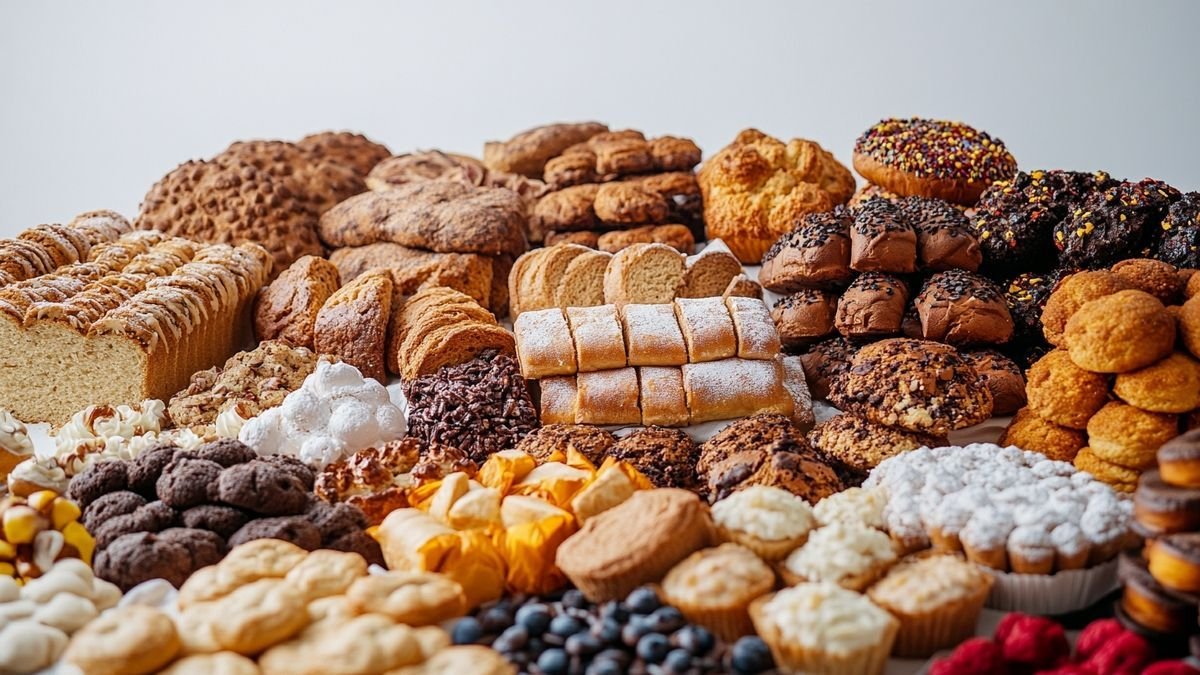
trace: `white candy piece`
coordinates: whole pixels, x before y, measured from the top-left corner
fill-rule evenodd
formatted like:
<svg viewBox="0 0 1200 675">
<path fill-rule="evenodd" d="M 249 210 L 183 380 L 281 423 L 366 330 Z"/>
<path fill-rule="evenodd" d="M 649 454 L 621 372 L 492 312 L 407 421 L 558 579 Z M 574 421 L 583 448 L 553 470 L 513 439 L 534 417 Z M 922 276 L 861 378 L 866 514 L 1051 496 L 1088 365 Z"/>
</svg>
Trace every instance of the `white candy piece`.
<svg viewBox="0 0 1200 675">
<path fill-rule="evenodd" d="M 91 600 L 69 593 L 59 593 L 47 603 L 38 608 L 33 615 L 33 619 L 38 622 L 58 629 L 69 635 L 78 630 L 98 616 L 98 611 Z"/>
<path fill-rule="evenodd" d="M 0 603 L 5 603 L 14 601 L 20 599 L 21 595 L 21 586 L 18 585 L 13 577 L 5 575 L 0 575 Z"/>
<path fill-rule="evenodd" d="M 122 595 L 120 588 L 110 582 L 100 579 L 95 579 L 93 582 L 92 600 L 97 610 L 102 611 L 109 609 L 116 606 L 120 602 Z"/>
<path fill-rule="evenodd" d="M 21 674 L 32 673 L 47 668 L 57 661 L 68 644 L 68 636 L 58 629 L 29 620 L 10 622 L 0 633 L 0 672 Z"/>
</svg>

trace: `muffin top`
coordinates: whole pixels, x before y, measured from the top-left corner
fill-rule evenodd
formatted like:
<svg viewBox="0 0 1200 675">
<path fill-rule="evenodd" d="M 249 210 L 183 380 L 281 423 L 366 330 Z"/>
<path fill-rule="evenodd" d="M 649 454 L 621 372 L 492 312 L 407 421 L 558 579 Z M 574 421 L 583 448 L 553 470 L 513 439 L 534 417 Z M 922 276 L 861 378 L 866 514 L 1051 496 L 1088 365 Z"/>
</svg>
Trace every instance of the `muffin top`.
<svg viewBox="0 0 1200 675">
<path fill-rule="evenodd" d="M 789 570 L 811 581 L 825 581 L 837 583 L 868 572 L 880 566 L 892 563 L 897 557 L 889 536 L 880 531 L 861 524 L 839 522 L 819 529 L 810 535 L 806 544 L 789 555 L 785 563 Z"/>
<path fill-rule="evenodd" d="M 766 541 L 780 541 L 804 536 L 816 526 L 813 511 L 803 499 L 781 488 L 770 486 L 755 485 L 733 494 L 712 506 L 712 516 L 717 525 L 726 529 L 745 533 Z"/>
<path fill-rule="evenodd" d="M 902 561 L 868 591 L 870 599 L 887 609 L 911 614 L 930 611 L 949 604 L 975 596 L 982 590 L 991 586 L 992 577 L 973 564 L 950 555 L 938 555 L 924 558 Z"/>
<path fill-rule="evenodd" d="M 814 509 L 817 520 L 823 526 L 835 523 L 859 524 L 882 530 L 887 526 L 883 515 L 887 500 L 886 494 L 881 488 L 866 489 L 854 487 L 825 498 L 818 503 Z"/>
<path fill-rule="evenodd" d="M 896 625 L 894 618 L 863 595 L 829 583 L 802 583 L 778 592 L 762 605 L 762 618 L 779 633 L 781 641 L 799 643 L 802 647 L 817 648 L 836 654 L 849 653 L 879 644 Z"/>
<path fill-rule="evenodd" d="M 674 567 L 663 580 L 662 587 L 668 597 L 690 605 L 717 606 L 746 603 L 770 591 L 775 581 L 774 573 L 758 556 L 748 549 L 733 543 L 726 543 L 719 546 L 694 553 Z"/>
</svg>

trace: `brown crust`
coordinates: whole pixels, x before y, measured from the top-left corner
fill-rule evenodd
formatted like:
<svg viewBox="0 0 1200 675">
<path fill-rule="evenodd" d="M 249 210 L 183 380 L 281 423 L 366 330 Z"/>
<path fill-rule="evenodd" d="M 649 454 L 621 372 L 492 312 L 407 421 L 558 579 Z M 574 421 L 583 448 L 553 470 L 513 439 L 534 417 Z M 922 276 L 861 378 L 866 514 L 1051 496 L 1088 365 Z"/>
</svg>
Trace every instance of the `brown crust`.
<svg viewBox="0 0 1200 675">
<path fill-rule="evenodd" d="M 290 180 L 300 189 L 299 195 L 318 213 L 322 213 L 340 201 L 366 190 L 362 177 L 353 168 L 333 161 L 290 142 L 275 140 L 236 141 L 210 161 L 219 164 L 231 163 L 234 167 L 241 163 L 247 163 L 279 179 Z"/>
<path fill-rule="evenodd" d="M 364 193 L 342 202 L 322 216 L 319 227 L 321 237 L 333 247 L 356 246 L 386 241 L 439 252 L 477 253 L 487 255 L 509 254 L 515 257 L 526 250 L 524 204 L 516 194 L 506 189 L 474 187 L 448 182 L 432 181 L 407 185 L 390 191 Z"/>
<path fill-rule="evenodd" d="M 982 192 L 990 185 L 990 181 L 976 180 L 949 179 L 917 176 L 883 164 L 868 156 L 855 152 L 852 158 L 853 168 L 870 183 L 879 186 L 884 190 L 902 196 L 918 196 L 938 198 L 952 203 L 970 206 L 977 203 Z"/>
<path fill-rule="evenodd" d="M 1045 337 L 1053 346 L 1064 346 L 1063 333 L 1069 319 L 1084 303 L 1129 288 L 1124 280 L 1108 271 L 1099 270 L 1078 272 L 1062 279 L 1046 301 L 1041 317 Z"/>
<path fill-rule="evenodd" d="M 814 448 L 841 462 L 853 470 L 864 474 L 874 468 L 882 461 L 898 454 L 924 446 L 939 447 L 947 443 L 947 438 L 908 432 L 876 424 L 860 416 L 848 413 L 842 413 L 831 418 L 811 431 L 807 438 Z"/>
<path fill-rule="evenodd" d="M 1108 401 L 1108 379 L 1105 375 L 1090 372 L 1076 366 L 1065 350 L 1053 350 L 1035 362 L 1028 372 L 1026 389 L 1030 410 L 1043 418 L 1060 425 L 1074 429 L 1086 429 L 1088 419 Z"/>
<path fill-rule="evenodd" d="M 1006 356 L 994 350 L 981 350 L 961 353 L 962 357 L 974 367 L 993 394 L 993 414 L 998 416 L 1012 414 L 1025 405 L 1027 400 L 1025 378 L 1016 363 Z"/>
<path fill-rule="evenodd" d="M 338 269 L 327 260 L 313 256 L 305 256 L 294 263 L 261 292 L 257 298 L 254 316 L 255 337 L 260 341 L 277 339 L 299 347 L 313 348 L 313 328 L 319 311 L 340 286 Z"/>
<path fill-rule="evenodd" d="M 1166 534 L 1200 529 L 1200 489 L 1178 487 L 1169 485 L 1163 480 L 1159 471 L 1152 469 L 1141 474 L 1134 497 L 1134 506 L 1135 516 L 1140 524 L 1155 534 Z"/>
<path fill-rule="evenodd" d="M 596 245 L 591 247 L 610 253 L 615 253 L 637 243 L 663 243 L 686 255 L 691 255 L 696 245 L 691 231 L 685 225 L 668 224 L 666 225 L 648 225 L 625 230 L 612 231 L 600 235 L 596 241 Z"/>
<path fill-rule="evenodd" d="M 1114 382 L 1113 392 L 1124 401 L 1143 410 L 1164 413 L 1186 413 L 1200 407 L 1200 363 L 1184 353 L 1176 352 L 1159 362 L 1138 370 L 1117 375 Z"/>
<path fill-rule="evenodd" d="M 314 328 L 314 346 L 318 353 L 335 355 L 359 369 L 364 376 L 387 382 L 384 360 L 384 348 L 393 292 L 393 284 L 390 276 L 383 273 L 371 273 L 357 278 L 333 294 L 318 314 Z"/>
<path fill-rule="evenodd" d="M 552 232 L 545 233 L 544 240 L 544 247 L 551 247 L 557 244 L 575 244 L 585 246 L 589 248 L 596 249 L 600 248 L 599 240 L 602 235 L 594 231 L 560 232 Z"/>
<path fill-rule="evenodd" d="M 1094 372 L 1122 373 L 1146 367 L 1170 354 L 1175 343 L 1176 323 L 1174 319 L 1161 303 L 1151 295 L 1139 290 L 1124 290 L 1084 304 L 1068 321 L 1063 336 L 1072 360 L 1081 367 Z"/>
<path fill-rule="evenodd" d="M 341 248 L 332 252 L 329 259 L 338 269 L 343 284 L 373 270 L 386 270 L 391 276 L 397 292 L 403 295 L 411 295 L 424 285 L 446 286 L 466 294 L 490 309 L 498 311 L 503 297 L 497 297 L 492 288 L 493 280 L 503 257 L 494 258 L 470 253 L 439 253 L 412 248 L 389 242 L 381 242 L 358 247 Z"/>
<path fill-rule="evenodd" d="M 565 457 L 570 448 L 574 448 L 599 467 L 618 440 L 610 432 L 591 425 L 563 424 L 549 424 L 541 427 L 522 438 L 515 449 L 529 455 L 540 461 L 547 461 L 550 456 L 557 452 Z"/>
<path fill-rule="evenodd" d="M 608 182 L 627 175 L 668 171 L 689 171 L 699 163 L 701 155 L 699 147 L 689 139 L 665 136 L 648 141 L 640 132 L 628 130 L 597 134 L 586 141 L 567 148 L 562 154 L 547 161 L 544 170 L 544 180 L 555 188 L 588 183 Z"/>
<path fill-rule="evenodd" d="M 1087 446 L 1087 435 L 1082 431 L 1062 426 L 1041 418 L 1028 408 L 1021 408 L 1015 415 L 997 443 L 1003 446 L 1015 446 L 1023 449 L 1041 453 L 1054 460 L 1072 462 L 1081 448 Z"/>
<path fill-rule="evenodd" d="M 390 150 L 385 146 L 371 140 L 364 135 L 347 131 L 326 131 L 308 135 L 297 141 L 296 145 L 326 159 L 351 168 L 359 176 L 365 178 L 375 165 L 392 155 Z"/>
<path fill-rule="evenodd" d="M 515 358 L 516 350 L 513 334 L 502 327 L 481 322 L 445 326 L 430 333 L 419 348 L 404 366 L 402 375 L 405 380 L 412 380 L 419 376 L 435 373 L 442 367 L 456 365 L 470 360 L 487 350 L 493 350 Z"/>
<path fill-rule="evenodd" d="M 608 455 L 631 464 L 650 480 L 656 488 L 676 488 L 695 489 L 697 485 L 696 465 L 699 455 L 699 448 L 684 431 L 648 425 L 618 440 Z"/>
<path fill-rule="evenodd" d="M 561 123 L 542 126 L 524 131 L 503 142 L 491 141 L 484 144 L 483 161 L 488 169 L 520 174 L 533 178 L 540 178 L 547 161 L 575 144 L 584 142 L 593 136 L 608 131 L 607 125 L 595 122 Z"/>
<path fill-rule="evenodd" d="M 1087 429 L 1090 447 L 1098 457 L 1114 464 L 1137 470 L 1141 470 L 1155 466 L 1157 448 L 1178 435 L 1178 417 L 1174 415 L 1146 412 L 1124 403 L 1114 401 L 1106 404 L 1089 419 Z"/>
</svg>

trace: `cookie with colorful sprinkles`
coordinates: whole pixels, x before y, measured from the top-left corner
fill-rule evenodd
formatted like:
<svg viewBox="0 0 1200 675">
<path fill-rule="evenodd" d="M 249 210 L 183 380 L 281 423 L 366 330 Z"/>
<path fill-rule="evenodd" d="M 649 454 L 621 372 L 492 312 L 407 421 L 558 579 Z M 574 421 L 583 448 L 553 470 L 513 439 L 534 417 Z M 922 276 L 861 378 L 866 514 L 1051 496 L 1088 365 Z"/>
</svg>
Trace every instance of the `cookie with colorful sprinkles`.
<svg viewBox="0 0 1200 675">
<path fill-rule="evenodd" d="M 1076 208 L 1069 218 L 1059 222 L 1054 228 L 1054 242 L 1060 253 L 1059 264 L 1072 267 L 1094 269 L 1105 268 L 1121 259 L 1138 256 L 1144 247 L 1154 245 L 1171 204 L 1181 198 L 1179 191 L 1163 182 L 1147 178 L 1139 182 L 1121 182 L 1101 192 L 1093 193 Z"/>
<path fill-rule="evenodd" d="M 1000 140 L 960 122 L 917 118 L 907 119 L 892 118 L 876 123 L 856 140 L 853 158 L 854 168 L 870 182 L 888 191 L 904 196 L 934 197 L 969 206 L 977 202 L 981 193 L 994 181 L 1011 178 L 1017 171 L 1016 161 Z"/>
</svg>

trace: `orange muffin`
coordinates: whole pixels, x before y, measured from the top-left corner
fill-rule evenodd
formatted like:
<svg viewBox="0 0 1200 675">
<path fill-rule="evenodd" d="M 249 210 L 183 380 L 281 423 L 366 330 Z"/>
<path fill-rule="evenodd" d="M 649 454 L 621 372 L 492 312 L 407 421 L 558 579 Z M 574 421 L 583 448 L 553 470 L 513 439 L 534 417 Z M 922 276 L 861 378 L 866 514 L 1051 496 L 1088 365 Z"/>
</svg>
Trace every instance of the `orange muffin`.
<svg viewBox="0 0 1200 675">
<path fill-rule="evenodd" d="M 1162 303 L 1151 295 L 1140 290 L 1124 290 L 1083 304 L 1068 321 L 1063 337 L 1072 361 L 1077 365 L 1089 371 L 1107 373 L 1123 373 L 1149 366 L 1170 354 L 1175 343 L 1176 323 Z"/>
<path fill-rule="evenodd" d="M 1175 302 L 1182 290 L 1184 281 L 1178 274 L 1177 269 L 1169 263 L 1145 258 L 1138 258 L 1120 261 L 1111 268 L 1111 272 L 1127 283 L 1130 288 L 1141 290 L 1154 296 L 1165 305 Z"/>
<path fill-rule="evenodd" d="M 1143 410 L 1162 413 L 1185 413 L 1200 407 L 1200 363 L 1184 353 L 1176 352 L 1159 362 L 1138 370 L 1116 375 L 1113 390 L 1116 395 L 1127 403 Z"/>
<path fill-rule="evenodd" d="M 1028 409 L 1044 419 L 1059 425 L 1073 429 L 1085 429 L 1089 418 L 1108 401 L 1108 377 L 1077 367 L 1065 350 L 1059 349 L 1050 352 L 1033 364 L 1027 375 Z"/>
<path fill-rule="evenodd" d="M 1015 446 L 1025 450 L 1039 452 L 1054 460 L 1071 462 L 1081 448 L 1087 445 L 1087 435 L 1082 431 L 1062 426 L 1038 416 L 1028 408 L 1023 408 L 1017 412 L 997 443 L 1002 446 Z"/>
<path fill-rule="evenodd" d="M 1042 313 L 1043 332 L 1048 342 L 1056 346 L 1062 346 L 1062 336 L 1068 320 L 1085 303 L 1130 287 L 1124 280 L 1111 272 L 1100 270 L 1079 272 L 1068 276 L 1061 281 L 1047 300 Z"/>
<path fill-rule="evenodd" d="M 1178 417 L 1174 415 L 1148 412 L 1120 402 L 1110 402 L 1100 409 L 1088 422 L 1087 429 L 1090 448 L 1101 459 L 1114 464 L 1139 471 L 1152 467 L 1155 463 L 1156 453 L 1160 446 L 1178 435 Z"/>
</svg>

